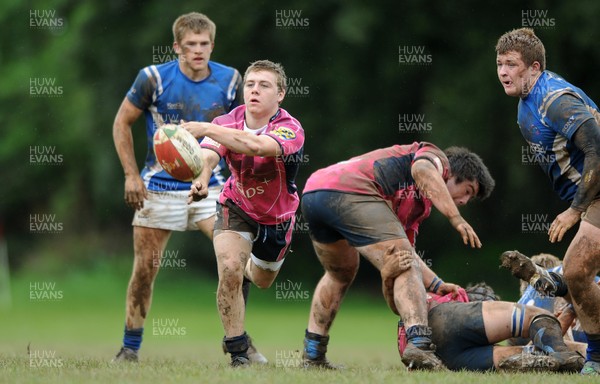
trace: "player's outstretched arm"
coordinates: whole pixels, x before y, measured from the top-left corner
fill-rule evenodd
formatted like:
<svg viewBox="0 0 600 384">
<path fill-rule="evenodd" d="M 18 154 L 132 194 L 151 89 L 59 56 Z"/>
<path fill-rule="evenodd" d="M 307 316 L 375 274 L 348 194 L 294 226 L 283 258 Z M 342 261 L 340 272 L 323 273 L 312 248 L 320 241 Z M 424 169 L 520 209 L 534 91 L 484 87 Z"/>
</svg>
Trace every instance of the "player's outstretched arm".
<svg viewBox="0 0 600 384">
<path fill-rule="evenodd" d="M 281 148 L 279 144 L 276 140 L 266 135 L 257 135 L 239 130 L 226 128 L 212 123 L 196 122 L 187 122 L 181 125 L 197 138 L 207 136 L 234 152 L 251 156 L 272 157 L 281 155 Z"/>
<path fill-rule="evenodd" d="M 448 218 L 451 224 L 460 234 L 463 240 L 464 244 L 468 244 L 473 248 L 480 248 L 482 245 L 477 235 L 473 229 L 460 214 L 448 190 L 445 182 L 436 167 L 429 161 L 425 159 L 417 159 L 413 164 L 411 168 L 412 175 L 421 194 L 426 196 L 431 200 L 433 204 L 444 216 Z"/>
<path fill-rule="evenodd" d="M 136 107 L 125 97 L 116 115 L 113 127 L 113 139 L 117 153 L 124 171 L 125 179 L 124 198 L 127 205 L 137 210 L 143 208 L 143 202 L 146 197 L 147 192 L 142 179 L 139 174 L 139 169 L 136 162 L 134 151 L 132 128 L 134 122 L 138 119 L 143 111 Z"/>
<path fill-rule="evenodd" d="M 192 183 L 188 197 L 188 205 L 194 201 L 200 201 L 208 196 L 208 187 L 212 173 L 212 171 L 217 165 L 219 163 L 220 157 L 217 153 L 210 149 L 202 148 L 203 163 L 204 165 L 201 173 Z"/>
</svg>

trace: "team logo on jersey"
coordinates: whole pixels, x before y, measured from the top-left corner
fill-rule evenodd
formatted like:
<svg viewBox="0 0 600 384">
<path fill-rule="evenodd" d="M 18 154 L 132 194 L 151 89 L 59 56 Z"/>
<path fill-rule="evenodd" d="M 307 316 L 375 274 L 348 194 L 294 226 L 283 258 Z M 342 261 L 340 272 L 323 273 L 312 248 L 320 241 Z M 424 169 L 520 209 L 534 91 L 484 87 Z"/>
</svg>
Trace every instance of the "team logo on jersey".
<svg viewBox="0 0 600 384">
<path fill-rule="evenodd" d="M 271 132 L 269 132 L 284 140 L 292 140 L 296 138 L 296 136 L 295 132 L 290 129 L 286 127 L 278 127 L 277 129 Z"/>
</svg>

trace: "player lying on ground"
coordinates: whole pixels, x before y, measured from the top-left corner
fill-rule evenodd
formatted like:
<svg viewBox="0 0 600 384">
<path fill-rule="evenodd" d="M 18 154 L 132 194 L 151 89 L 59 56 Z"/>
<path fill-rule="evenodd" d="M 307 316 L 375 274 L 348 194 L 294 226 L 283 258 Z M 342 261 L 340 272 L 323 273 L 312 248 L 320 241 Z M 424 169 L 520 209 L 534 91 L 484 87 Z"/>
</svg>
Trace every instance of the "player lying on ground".
<svg viewBox="0 0 600 384">
<path fill-rule="evenodd" d="M 515 250 L 504 252 L 501 256 L 501 266 L 510 270 L 515 277 L 527 282 L 519 303 L 534 305 L 552 311 L 557 315 L 568 343 L 572 342 L 574 346 L 585 353 L 587 345 L 587 338 L 581 327 L 571 303 L 572 298 L 564 281 L 563 268 L 558 258 L 552 255 L 546 254 L 535 255 L 530 258 Z M 534 261 L 542 258 L 546 260 L 553 260 L 553 268 L 545 268 L 539 265 Z M 523 344 L 523 340 L 511 338 L 510 342 L 516 345 Z M 600 285 L 600 276 L 595 276 L 595 282 Z"/>
<path fill-rule="evenodd" d="M 488 197 L 494 188 L 494 181 L 480 158 L 466 149 L 455 147 L 442 151 L 432 143 L 416 143 L 379 149 L 317 171 L 307 181 L 302 198 L 302 212 L 309 225 L 311 239 L 317 256 L 325 271 L 314 292 L 304 343 L 304 365 L 335 369 L 326 358 L 330 329 L 343 299 L 357 272 L 360 253 L 381 272 L 384 297 L 392 310 L 403 318 L 407 327 L 408 345 L 402 359 L 403 363 L 417 369 L 445 369 L 431 347 L 431 330 L 428 326 L 425 287 L 434 292 L 447 293 L 458 289 L 457 285 L 445 283 L 418 257 L 410 260 L 407 271 L 402 272 L 400 258 L 402 254 L 413 255 L 419 224 L 428 217 L 433 205 L 447 218 L 466 244 L 472 247 L 481 247 L 481 243 L 474 230 L 461 216 L 457 207 L 477 197 L 482 199 Z"/>
<path fill-rule="evenodd" d="M 465 370 L 482 371 L 495 369 L 514 370 L 543 370 L 578 371 L 583 366 L 584 360 L 582 355 L 569 349 L 563 340 L 560 323 L 551 313 L 543 309 L 516 303 L 498 301 L 491 287 L 484 284 L 479 284 L 465 289 L 459 289 L 459 294 L 454 297 L 450 294 L 443 296 L 430 293 L 427 300 L 429 312 L 428 316 L 429 324 L 432 329 L 432 341 L 435 345 L 436 352 L 446 366 L 453 370 Z M 496 344 L 512 337 L 520 337 L 529 338 L 540 352 L 536 353 L 527 352 L 520 346 L 501 346 Z M 401 323 L 399 324 L 398 344 L 402 356 L 406 345 L 406 337 Z"/>
</svg>

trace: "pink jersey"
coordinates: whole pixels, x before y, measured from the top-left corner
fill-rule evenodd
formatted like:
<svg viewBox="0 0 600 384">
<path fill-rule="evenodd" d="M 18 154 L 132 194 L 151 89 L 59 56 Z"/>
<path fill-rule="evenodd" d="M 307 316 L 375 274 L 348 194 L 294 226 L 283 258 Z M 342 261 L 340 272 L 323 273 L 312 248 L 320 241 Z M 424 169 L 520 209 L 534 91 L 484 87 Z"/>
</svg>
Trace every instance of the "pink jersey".
<svg viewBox="0 0 600 384">
<path fill-rule="evenodd" d="M 414 244 L 415 237 L 418 232 L 419 224 L 430 215 L 432 203 L 430 199 L 420 192 L 411 173 L 411 165 L 417 158 L 426 158 L 432 162 L 446 181 L 449 176 L 449 163 L 445 154 L 433 144 L 425 142 L 416 142 L 409 145 L 395 145 L 391 147 L 379 149 L 330 166 L 315 172 L 308 179 L 303 193 L 319 190 L 330 190 L 356 194 L 371 195 L 378 196 L 390 202 L 392 208 L 401 222 L 410 241 Z"/>
<path fill-rule="evenodd" d="M 227 161 L 231 174 L 224 186 L 219 198 L 220 203 L 224 204 L 226 200 L 230 199 L 253 219 L 259 223 L 269 225 L 279 224 L 293 218 L 299 204 L 299 198 L 295 181 L 299 165 L 296 160 L 302 155 L 304 140 L 304 131 L 299 122 L 286 111 L 280 108 L 275 116 L 271 119 L 262 135 L 267 135 L 278 142 L 282 151 L 282 156 L 270 157 L 251 156 L 231 151 L 224 146 L 207 137 L 202 143 L 202 147 L 212 149 Z M 243 105 L 236 108 L 229 113 L 215 118 L 212 123 L 228 128 L 240 130 L 244 130 L 244 118 L 246 107 Z"/>
</svg>

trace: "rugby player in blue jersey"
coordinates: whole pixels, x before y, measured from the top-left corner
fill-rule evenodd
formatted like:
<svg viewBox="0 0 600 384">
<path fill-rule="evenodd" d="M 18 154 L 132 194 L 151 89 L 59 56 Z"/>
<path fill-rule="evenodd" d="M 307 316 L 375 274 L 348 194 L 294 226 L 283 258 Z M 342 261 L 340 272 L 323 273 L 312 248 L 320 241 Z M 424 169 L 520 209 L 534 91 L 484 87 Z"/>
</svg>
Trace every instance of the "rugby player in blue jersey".
<svg viewBox="0 0 600 384">
<path fill-rule="evenodd" d="M 561 199 L 570 203 L 570 207 L 555 218 L 549 229 L 549 239 L 552 243 L 562 240 L 565 232 L 581 220 L 577 233 L 570 244 L 564 257 L 564 281 L 573 300 L 574 307 L 588 340 L 587 359 L 581 374 L 600 375 L 600 289 L 593 281 L 600 269 L 600 116 L 597 105 L 581 90 L 546 68 L 544 45 L 531 28 L 519 28 L 503 34 L 496 44 L 497 62 L 497 75 L 507 95 L 519 98 L 518 111 L 518 122 L 521 132 L 535 156 L 536 160 L 550 179 L 553 187 Z"/>
<path fill-rule="evenodd" d="M 123 101 L 116 115 L 113 128 L 114 143 L 125 174 L 124 198 L 126 204 L 135 210 L 133 222 L 134 263 L 126 297 L 126 316 L 123 346 L 114 360 L 137 361 L 143 333 L 144 324 L 150 308 L 154 281 L 161 265 L 161 259 L 172 231 L 199 230 L 212 240 L 217 198 L 225 179 L 220 172 L 220 167 L 215 168 L 210 181 L 208 198 L 188 205 L 186 199 L 192 183 L 178 181 L 165 172 L 157 161 L 153 151 L 152 140 L 155 130 L 163 124 L 185 121 L 201 121 L 210 122 L 216 117 L 227 113 L 239 105 L 241 98 L 240 86 L 241 78 L 238 70 L 209 60 L 214 47 L 216 25 L 205 15 L 194 12 L 177 17 L 173 25 L 174 49 L 179 59 L 156 65 L 151 65 L 140 70 L 132 86 Z M 134 154 L 132 127 L 134 123 L 143 113 L 145 119 L 148 150 L 144 167 L 140 174 Z M 266 362 L 265 358 L 251 345 L 249 356 L 253 362 Z M 245 300 L 249 287 L 249 282 L 245 282 Z"/>
</svg>

